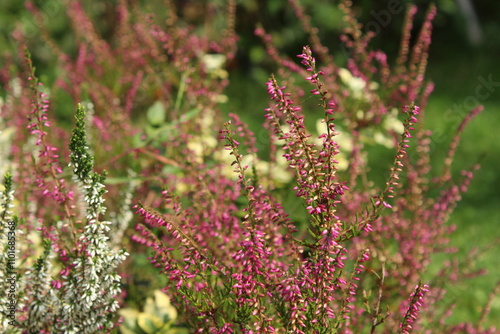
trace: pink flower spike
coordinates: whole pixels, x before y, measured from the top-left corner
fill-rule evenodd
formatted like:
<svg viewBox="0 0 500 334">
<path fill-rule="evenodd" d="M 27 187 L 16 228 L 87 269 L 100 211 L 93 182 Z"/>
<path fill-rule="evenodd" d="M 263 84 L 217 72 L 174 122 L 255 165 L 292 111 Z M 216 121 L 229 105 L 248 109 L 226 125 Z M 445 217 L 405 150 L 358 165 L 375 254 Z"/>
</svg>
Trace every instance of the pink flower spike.
<svg viewBox="0 0 500 334">
<path fill-rule="evenodd" d="M 52 287 L 56 289 L 60 289 L 62 286 L 62 282 L 58 280 L 53 280 L 51 283 Z"/>
</svg>

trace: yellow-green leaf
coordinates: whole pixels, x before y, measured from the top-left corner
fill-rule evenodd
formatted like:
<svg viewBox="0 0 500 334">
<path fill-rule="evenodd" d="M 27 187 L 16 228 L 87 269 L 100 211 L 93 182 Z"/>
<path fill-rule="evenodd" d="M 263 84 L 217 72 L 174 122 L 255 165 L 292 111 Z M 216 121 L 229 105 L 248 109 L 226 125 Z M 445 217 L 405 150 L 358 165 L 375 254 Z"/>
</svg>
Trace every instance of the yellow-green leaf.
<svg viewBox="0 0 500 334">
<path fill-rule="evenodd" d="M 118 310 L 118 314 L 124 318 L 124 322 L 120 328 L 126 328 L 133 331 L 137 328 L 137 318 L 140 312 L 138 310 L 129 308 L 126 308 Z M 123 332 L 121 332 L 125 334 L 127 333 Z"/>
<path fill-rule="evenodd" d="M 145 333 L 150 334 L 156 333 L 158 330 L 164 326 L 164 323 L 157 317 L 153 315 L 145 313 L 140 313 L 138 317 L 137 323 L 138 325 Z"/>
<path fill-rule="evenodd" d="M 170 298 L 164 293 L 159 290 L 155 290 L 154 293 L 157 311 L 157 315 L 165 322 L 173 322 L 177 317 L 177 313 L 176 309 L 172 306 L 170 302 Z"/>
<path fill-rule="evenodd" d="M 164 104 L 160 101 L 156 101 L 147 111 L 147 118 L 150 124 L 154 126 L 160 126 L 165 121 L 166 117 L 166 110 Z"/>
<path fill-rule="evenodd" d="M 150 314 L 152 315 L 156 315 L 156 310 L 155 303 L 153 299 L 154 298 L 148 297 L 146 300 L 144 308 L 144 313 Z"/>
</svg>

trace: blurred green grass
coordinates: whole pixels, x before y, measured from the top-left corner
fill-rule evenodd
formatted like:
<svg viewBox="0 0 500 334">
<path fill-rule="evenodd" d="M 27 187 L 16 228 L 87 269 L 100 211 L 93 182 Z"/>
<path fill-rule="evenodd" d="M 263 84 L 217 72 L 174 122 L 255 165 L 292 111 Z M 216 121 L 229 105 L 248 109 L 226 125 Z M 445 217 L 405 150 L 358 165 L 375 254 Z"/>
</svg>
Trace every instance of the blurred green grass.
<svg viewBox="0 0 500 334">
<path fill-rule="evenodd" d="M 456 176 L 458 170 L 463 169 L 480 160 L 481 168 L 477 171 L 468 191 L 450 218 L 450 223 L 457 224 L 457 229 L 452 236 L 452 245 L 458 247 L 457 259 L 464 259 L 473 248 L 478 247 L 486 250 L 473 259 L 476 268 L 487 268 L 488 274 L 468 280 L 453 288 L 456 301 L 457 309 L 451 321 L 458 321 L 462 319 L 478 319 L 480 310 L 485 305 L 489 293 L 500 279 L 500 257 L 498 256 L 500 240 L 500 233 L 498 228 L 500 224 L 500 175 L 499 171 L 500 159 L 500 142 L 496 138 L 500 121 L 500 87 L 496 87 L 489 97 L 483 100 L 478 99 L 485 109 L 465 128 L 456 156 L 453 168 Z M 466 52 L 434 63 L 431 58 L 428 75 L 436 84 L 435 91 L 429 100 L 426 116 L 426 125 L 430 130 L 443 131 L 448 140 L 441 144 L 431 157 L 434 162 L 435 168 L 439 168 L 439 162 L 444 156 L 449 140 L 455 131 L 456 123 L 448 120 L 442 114 L 451 108 L 458 112 L 467 101 L 472 101 L 471 96 L 476 96 L 476 89 L 481 83 L 477 78 L 482 77 L 486 79 L 491 76 L 493 82 L 500 82 L 500 69 L 495 64 L 496 60 L 480 51 L 470 53 Z M 500 300 L 497 296 L 493 304 L 490 317 L 491 325 L 500 326 Z M 445 260 L 445 255 L 436 257 L 438 263 Z"/>
</svg>

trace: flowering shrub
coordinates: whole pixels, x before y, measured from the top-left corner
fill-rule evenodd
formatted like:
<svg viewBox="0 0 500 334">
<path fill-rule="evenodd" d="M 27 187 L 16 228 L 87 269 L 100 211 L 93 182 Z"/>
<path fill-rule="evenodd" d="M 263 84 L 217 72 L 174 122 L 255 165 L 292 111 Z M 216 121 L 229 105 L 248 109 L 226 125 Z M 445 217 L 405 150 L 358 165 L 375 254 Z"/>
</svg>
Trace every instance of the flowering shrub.
<svg viewBox="0 0 500 334">
<path fill-rule="evenodd" d="M 373 33 L 364 34 L 347 1 L 342 2 L 347 27 L 341 39 L 351 51 L 346 68 L 337 66 L 298 1 L 289 1 L 312 41 L 298 56 L 301 65 L 281 55 L 263 26 L 256 28 L 278 70 L 266 83 L 270 101 L 263 126 L 271 138 L 268 158 L 257 149 L 255 133 L 233 113 L 225 124 L 219 104 L 228 98 L 222 93 L 229 82 L 224 64 L 235 57 L 234 1 L 229 1 L 223 34 L 200 36 L 195 26 L 187 26 L 168 0 L 168 16 L 162 26 L 161 17 L 143 15 L 139 7 L 118 1 L 118 27 L 111 41 L 101 38 L 79 2 L 69 2 L 66 10 L 75 27 L 78 52 L 73 58 L 58 47 L 48 35 L 36 5 L 29 6 L 66 74 L 49 90 L 39 83 L 28 53 L 24 72 L 17 76 L 2 73 L 8 97 L 2 107 L 3 147 L 2 158 L 10 160 L 1 197 L 2 241 L 7 240 L 0 256 L 2 278 L 14 275 L 12 293 L 2 293 L 2 331 L 8 333 L 194 332 L 225 333 L 386 333 L 434 332 L 447 333 L 495 333 L 484 324 L 492 302 L 486 305 L 478 323 L 448 323 L 453 310 L 445 301 L 447 285 L 478 272 L 447 261 L 434 278 L 427 272 L 435 254 L 455 252 L 449 245 L 449 215 L 470 183 L 477 165 L 464 170 L 459 178 L 453 177 L 451 167 L 462 129 L 483 107 L 477 107 L 464 119 L 450 145 L 442 171 L 431 171 L 429 156 L 431 136 L 421 125 L 433 86 L 424 79 L 435 7 L 430 8 L 417 38 L 410 44 L 415 7 L 408 7 L 399 57 L 392 67 L 384 53 L 368 49 Z M 76 102 L 76 124 L 70 139 L 63 127 L 53 126 L 49 98 L 63 90 Z M 149 280 L 148 292 L 160 286 L 169 298 L 156 291 L 157 310 L 149 298 L 143 313 L 128 308 L 118 312 L 120 305 L 137 307 L 145 293 L 135 286 L 135 275 L 153 274 L 152 266 L 160 273 Z M 374 177 L 369 165 L 373 145 L 394 151 L 386 172 Z M 282 189 L 294 191 L 306 219 L 298 222 L 286 209 Z M 150 268 L 139 266 L 139 256 L 150 251 Z M 7 298 L 17 303 L 15 318 L 10 317 Z M 307 128 L 308 118 L 317 124 L 317 134 Z"/>
</svg>

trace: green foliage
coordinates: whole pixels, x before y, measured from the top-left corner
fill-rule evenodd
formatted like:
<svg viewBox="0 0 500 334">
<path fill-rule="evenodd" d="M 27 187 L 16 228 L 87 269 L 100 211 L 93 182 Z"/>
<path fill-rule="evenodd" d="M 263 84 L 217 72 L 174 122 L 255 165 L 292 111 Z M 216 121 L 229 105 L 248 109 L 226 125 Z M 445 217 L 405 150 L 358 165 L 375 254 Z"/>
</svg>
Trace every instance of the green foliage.
<svg viewBox="0 0 500 334">
<path fill-rule="evenodd" d="M 35 264 L 34 267 L 35 271 L 38 272 L 42 271 L 47 265 L 47 259 L 50 254 L 51 248 L 52 246 L 49 240 L 43 239 L 43 254 L 37 259 Z"/>
<path fill-rule="evenodd" d="M 92 172 L 94 165 L 94 158 L 90 151 L 89 144 L 87 140 L 85 118 L 86 114 L 82 105 L 78 103 L 76 114 L 76 124 L 69 146 L 71 153 L 71 163 L 74 168 L 73 171 L 78 180 L 84 185 L 85 199 L 89 205 L 87 211 L 90 216 L 96 218 L 100 214 L 105 212 L 105 207 L 102 205 L 103 201 L 103 196 L 106 192 L 104 185 L 107 173 L 105 172 L 101 175 L 96 172 Z"/>
<path fill-rule="evenodd" d="M 75 117 L 76 119 L 76 126 L 75 126 L 69 147 L 72 153 L 71 156 L 71 162 L 74 167 L 75 174 L 81 182 L 85 182 L 89 177 L 94 165 L 94 159 L 89 150 L 87 139 L 85 118 L 86 114 L 82 105 L 78 104 Z"/>
<path fill-rule="evenodd" d="M 9 212 L 12 205 L 12 196 L 13 188 L 12 174 L 8 172 L 4 175 L 4 182 L 3 184 L 4 188 L 1 195 L 2 201 L 0 205 L 2 209 L 1 216 L 2 223 L 10 216 Z"/>
<path fill-rule="evenodd" d="M 159 126 L 163 124 L 161 123 L 164 123 L 166 119 L 166 110 L 164 104 L 160 101 L 156 101 L 153 105 L 149 107 L 146 114 L 149 122 L 152 126 Z"/>
</svg>

